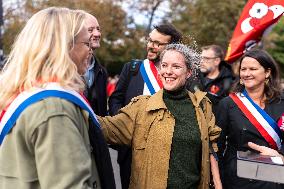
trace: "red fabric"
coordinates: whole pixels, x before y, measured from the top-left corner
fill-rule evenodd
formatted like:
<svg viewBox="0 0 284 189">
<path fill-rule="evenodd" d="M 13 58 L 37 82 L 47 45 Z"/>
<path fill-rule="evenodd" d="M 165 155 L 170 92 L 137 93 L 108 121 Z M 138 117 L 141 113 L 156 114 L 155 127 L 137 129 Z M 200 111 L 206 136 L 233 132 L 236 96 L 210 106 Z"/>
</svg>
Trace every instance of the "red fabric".
<svg viewBox="0 0 284 189">
<path fill-rule="evenodd" d="M 277 123 L 281 130 L 284 132 L 284 112 L 279 119 Z"/>
<path fill-rule="evenodd" d="M 260 41 L 263 34 L 267 29 L 278 21 L 283 14 L 284 10 L 284 0 L 249 0 L 243 10 L 233 34 L 231 41 L 230 41 L 225 60 L 231 63 L 235 61 L 242 56 L 248 44 L 252 43 L 256 43 Z"/>
<path fill-rule="evenodd" d="M 155 66 L 154 62 L 150 61 L 149 60 L 151 71 L 152 69 L 153 74 L 156 79 L 158 84 L 160 87 L 161 89 L 163 86 L 163 85 L 161 80 L 159 76 L 159 74 L 156 67 Z"/>
<path fill-rule="evenodd" d="M 108 97 L 112 95 L 111 94 L 114 92 L 116 85 L 116 83 L 108 82 L 107 87 L 107 93 Z"/>
<path fill-rule="evenodd" d="M 263 127 L 259 122 L 252 114 L 243 103 L 236 95 L 235 93 L 230 93 L 229 95 L 232 99 L 237 105 L 239 108 L 244 114 L 248 119 L 255 127 L 258 131 L 269 144 L 270 144 L 271 148 L 278 150 L 277 144 L 276 143 L 272 137 L 269 134 Z"/>
</svg>

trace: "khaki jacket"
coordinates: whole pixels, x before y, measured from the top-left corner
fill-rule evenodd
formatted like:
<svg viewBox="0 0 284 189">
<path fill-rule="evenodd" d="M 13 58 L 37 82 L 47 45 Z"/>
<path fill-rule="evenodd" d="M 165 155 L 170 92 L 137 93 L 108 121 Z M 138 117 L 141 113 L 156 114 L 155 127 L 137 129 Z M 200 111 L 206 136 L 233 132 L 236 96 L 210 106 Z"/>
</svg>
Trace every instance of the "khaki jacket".
<svg viewBox="0 0 284 189">
<path fill-rule="evenodd" d="M 175 123 L 175 119 L 168 110 L 163 100 L 163 90 L 161 90 L 152 96 L 140 96 L 132 99 L 132 100 L 126 107 L 122 108 L 118 115 L 111 117 L 99 118 L 105 137 L 109 143 L 132 145 L 132 161 L 130 185 L 129 189 L 164 189 L 167 187 L 167 183 L 171 146 Z M 215 124 L 215 118 L 211 110 L 211 104 L 206 96 L 205 98 L 206 93 L 198 91 L 194 94 L 189 92 L 189 95 L 195 107 L 197 119 L 201 133 L 202 147 L 202 160 L 201 177 L 199 189 L 208 189 L 210 174 L 209 149 L 209 140 L 213 142 L 213 147 L 217 152 L 217 146 L 214 142 L 218 137 L 221 130 Z M 204 104 L 205 113 L 204 114 L 200 106 L 202 100 Z"/>
<path fill-rule="evenodd" d="M 48 98 L 31 105 L 25 109 L 17 120 L 16 124 L 5 138 L 0 148 L 0 189 L 61 189 L 65 188 L 82 189 L 100 188 L 99 179 L 94 158 L 92 158 L 88 132 L 88 121 L 84 117 L 88 115 L 72 103 L 62 99 L 54 98 Z"/>
</svg>

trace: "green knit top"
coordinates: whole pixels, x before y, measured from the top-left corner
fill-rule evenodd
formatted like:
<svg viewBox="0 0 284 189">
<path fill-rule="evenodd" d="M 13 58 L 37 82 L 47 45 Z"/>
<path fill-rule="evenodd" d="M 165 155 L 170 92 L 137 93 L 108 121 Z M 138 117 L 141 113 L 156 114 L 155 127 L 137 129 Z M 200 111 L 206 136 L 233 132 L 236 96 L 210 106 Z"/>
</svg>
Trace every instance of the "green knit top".
<svg viewBox="0 0 284 189">
<path fill-rule="evenodd" d="M 175 119 L 175 124 L 172 142 L 168 175 L 167 188 L 170 189 L 177 189 L 175 188 L 184 189 L 197 189 L 199 184 L 200 177 L 201 171 L 201 152 L 202 148 L 201 141 L 201 136 L 199 128 L 197 121 L 194 107 L 189 97 L 186 89 L 182 88 L 173 92 L 164 90 L 163 97 L 165 103 L 168 109 Z"/>
</svg>

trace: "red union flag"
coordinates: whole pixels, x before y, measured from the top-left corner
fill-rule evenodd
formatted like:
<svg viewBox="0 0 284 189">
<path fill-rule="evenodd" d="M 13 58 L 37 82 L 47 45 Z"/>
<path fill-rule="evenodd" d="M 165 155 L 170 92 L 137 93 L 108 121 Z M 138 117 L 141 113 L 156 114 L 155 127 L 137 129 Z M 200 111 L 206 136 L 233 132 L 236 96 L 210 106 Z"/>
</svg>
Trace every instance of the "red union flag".
<svg viewBox="0 0 284 189">
<path fill-rule="evenodd" d="M 231 63 L 237 60 L 244 53 L 245 49 L 249 47 L 253 44 L 255 44 L 260 41 L 263 34 L 266 30 L 280 19 L 284 12 L 284 0 L 249 0 L 244 9 L 240 17 L 236 27 L 234 31 L 233 36 L 229 44 L 225 60 Z"/>
</svg>

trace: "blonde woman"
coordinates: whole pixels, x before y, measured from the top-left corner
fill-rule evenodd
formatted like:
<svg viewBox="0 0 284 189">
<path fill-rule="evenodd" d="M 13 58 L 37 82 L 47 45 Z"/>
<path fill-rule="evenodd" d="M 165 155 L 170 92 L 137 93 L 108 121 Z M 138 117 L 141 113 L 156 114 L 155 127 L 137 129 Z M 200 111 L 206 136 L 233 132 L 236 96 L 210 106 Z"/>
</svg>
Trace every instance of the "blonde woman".
<svg viewBox="0 0 284 189">
<path fill-rule="evenodd" d="M 96 125 L 96 118 L 88 104 L 79 93 L 84 90 L 84 83 L 81 76 L 85 73 L 90 52 L 89 41 L 90 36 L 84 24 L 86 14 L 81 11 L 73 11 L 66 8 L 48 8 L 33 15 L 19 35 L 16 40 L 4 70 L 0 77 L 0 108 L 1 112 L 0 131 L 0 188 L 10 189 L 19 188 L 23 189 L 78 188 L 114 188 L 113 175 L 109 161 L 109 155 L 98 125 Z M 94 130 L 96 141 L 89 139 L 89 128 Z M 97 141 L 99 145 L 90 145 Z"/>
</svg>

